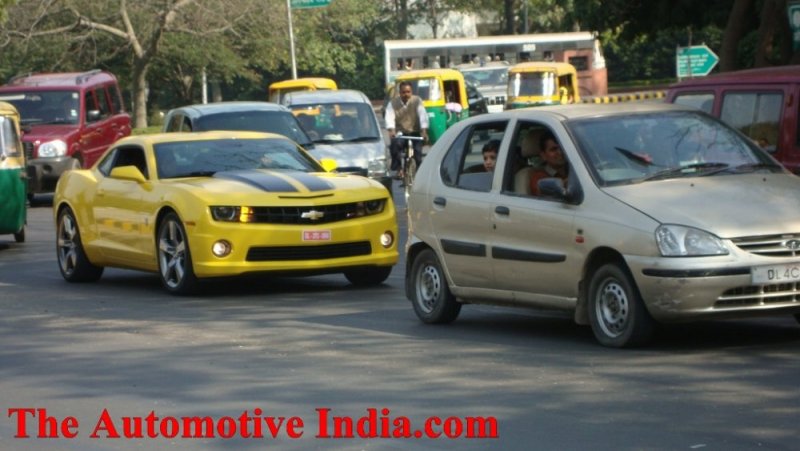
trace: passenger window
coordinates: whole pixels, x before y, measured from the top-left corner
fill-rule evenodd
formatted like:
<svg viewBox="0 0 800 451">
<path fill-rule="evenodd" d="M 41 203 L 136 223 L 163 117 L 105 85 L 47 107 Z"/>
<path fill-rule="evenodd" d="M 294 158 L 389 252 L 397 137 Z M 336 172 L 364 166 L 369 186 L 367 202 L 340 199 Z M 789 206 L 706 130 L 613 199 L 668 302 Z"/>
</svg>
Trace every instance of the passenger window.
<svg viewBox="0 0 800 451">
<path fill-rule="evenodd" d="M 755 141 L 766 150 L 774 151 L 779 137 L 779 127 L 783 103 L 783 94 L 779 92 L 767 93 L 745 92 L 729 93 L 724 94 L 720 118 L 725 122 L 737 129 Z"/>
<path fill-rule="evenodd" d="M 122 104 L 119 91 L 116 86 L 108 86 L 108 95 L 111 105 L 111 110 L 112 114 L 117 114 L 123 111 Z"/>
<path fill-rule="evenodd" d="M 494 171 L 501 144 L 507 125 L 506 121 L 483 123 L 464 130 L 444 157 L 440 171 L 443 181 L 446 185 L 467 190 L 487 192 L 491 190 Z"/>
<path fill-rule="evenodd" d="M 100 110 L 99 109 L 92 91 L 87 91 L 84 96 L 85 110 L 85 118 L 87 122 L 95 122 L 100 119 L 99 115 L 91 113 L 94 111 L 96 112 Z"/>
<path fill-rule="evenodd" d="M 94 92 L 97 98 L 98 106 L 100 111 L 100 115 L 103 119 L 109 117 L 111 113 L 110 109 L 110 105 L 107 96 L 105 88 L 101 87 Z"/>
<path fill-rule="evenodd" d="M 125 166 L 136 166 L 141 171 L 145 178 L 149 178 L 149 174 L 143 149 L 135 146 L 128 146 L 115 149 L 116 154 L 116 158 L 113 159 L 113 162 L 108 169 L 109 173 L 113 168 Z"/>
<path fill-rule="evenodd" d="M 511 153 L 506 160 L 503 187 L 504 192 L 527 196 L 537 195 L 536 188 L 538 180 L 547 177 L 559 177 L 566 180 L 569 171 L 565 156 L 559 142 L 549 128 L 539 123 L 521 121 L 517 127 L 511 141 Z M 553 152 L 560 152 L 560 158 L 551 157 L 544 154 L 549 151 Z M 554 146 L 558 149 L 549 149 Z"/>
<path fill-rule="evenodd" d="M 692 93 L 690 94 L 682 94 L 675 97 L 674 102 L 675 104 L 687 106 L 695 108 L 710 114 L 712 113 L 714 98 L 714 93 Z"/>
</svg>

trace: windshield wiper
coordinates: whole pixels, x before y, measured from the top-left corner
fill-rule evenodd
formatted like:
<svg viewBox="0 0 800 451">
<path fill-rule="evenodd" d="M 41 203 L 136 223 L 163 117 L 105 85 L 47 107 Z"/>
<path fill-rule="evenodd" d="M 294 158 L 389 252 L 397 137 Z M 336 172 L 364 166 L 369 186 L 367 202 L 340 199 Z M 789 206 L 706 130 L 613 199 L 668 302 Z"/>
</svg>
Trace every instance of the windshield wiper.
<svg viewBox="0 0 800 451">
<path fill-rule="evenodd" d="M 369 142 L 379 140 L 380 138 L 376 136 L 359 136 L 361 137 L 357 137 L 345 140 L 345 142 Z"/>
<path fill-rule="evenodd" d="M 754 172 L 762 169 L 773 170 L 777 169 L 779 170 L 784 168 L 782 166 L 774 163 L 768 163 L 761 162 L 757 163 L 750 163 L 738 165 L 731 169 L 740 173 L 750 172 Z"/>
<path fill-rule="evenodd" d="M 635 163 L 640 164 L 646 166 L 653 166 L 654 164 L 649 156 L 644 155 L 622 148 L 618 147 L 614 147 L 614 149 L 621 153 L 624 156 Z"/>
<path fill-rule="evenodd" d="M 674 178 L 686 176 L 709 175 L 725 170 L 730 166 L 726 163 L 714 162 L 709 162 L 705 163 L 695 163 L 677 167 L 668 168 L 654 173 L 641 179 L 643 181 L 647 181 L 670 178 Z"/>
<path fill-rule="evenodd" d="M 202 171 L 194 171 L 187 173 L 183 174 L 183 173 L 174 176 L 174 178 L 187 177 L 207 177 L 212 176 L 218 171 L 209 170 L 206 170 Z"/>
</svg>

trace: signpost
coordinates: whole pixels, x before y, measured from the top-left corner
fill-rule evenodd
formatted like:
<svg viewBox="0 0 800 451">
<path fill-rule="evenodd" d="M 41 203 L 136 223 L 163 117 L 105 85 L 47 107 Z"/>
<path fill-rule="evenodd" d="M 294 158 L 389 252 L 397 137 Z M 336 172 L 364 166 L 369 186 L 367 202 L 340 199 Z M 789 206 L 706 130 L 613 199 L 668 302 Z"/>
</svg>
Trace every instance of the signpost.
<svg viewBox="0 0 800 451">
<path fill-rule="evenodd" d="M 287 0 L 287 6 L 288 22 L 290 45 L 290 49 L 292 68 L 292 78 L 297 80 L 297 75 L 295 51 L 294 39 L 292 21 L 292 15 L 291 13 L 292 9 L 304 9 L 328 6 L 331 0 Z"/>
<path fill-rule="evenodd" d="M 678 47 L 676 53 L 676 70 L 678 78 L 705 76 L 709 74 L 719 61 L 719 57 L 705 45 L 685 47 Z"/>
</svg>

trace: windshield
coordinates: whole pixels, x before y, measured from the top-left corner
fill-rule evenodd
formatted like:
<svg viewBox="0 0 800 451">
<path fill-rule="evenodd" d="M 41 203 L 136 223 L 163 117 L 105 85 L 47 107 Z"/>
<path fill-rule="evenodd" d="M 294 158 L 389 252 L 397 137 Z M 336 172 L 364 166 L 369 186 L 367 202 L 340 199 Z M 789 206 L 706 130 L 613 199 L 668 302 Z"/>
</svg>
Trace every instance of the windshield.
<svg viewBox="0 0 800 451">
<path fill-rule="evenodd" d="M 463 72 L 465 79 L 472 82 L 476 87 L 499 85 L 505 86 L 508 79 L 508 67 L 499 67 L 495 68 L 488 68 L 477 70 L 468 70 Z"/>
<path fill-rule="evenodd" d="M 421 78 L 419 79 L 407 79 L 402 81 L 410 83 L 412 87 L 412 93 L 420 97 L 424 101 L 438 101 L 442 99 L 442 95 L 439 82 L 437 78 Z M 399 88 L 395 87 L 395 92 L 399 92 Z"/>
<path fill-rule="evenodd" d="M 75 91 L 32 91 L 30 92 L 17 92 L 0 94 L 0 101 L 6 101 L 14 105 L 18 111 L 23 125 L 54 124 L 79 124 L 80 95 Z"/>
<path fill-rule="evenodd" d="M 540 96 L 551 97 L 557 94 L 556 74 L 551 71 L 543 71 L 541 72 L 525 72 L 512 74 L 509 79 L 508 90 L 508 95 L 513 97 L 522 96 Z"/>
<path fill-rule="evenodd" d="M 761 171 L 780 172 L 784 169 L 752 142 L 724 124 L 700 112 L 679 112 L 618 115 L 576 120 L 569 123 L 569 127 L 587 164 L 601 186 L 643 182 L 667 178 Z"/>
<path fill-rule="evenodd" d="M 154 146 L 158 174 L 159 178 L 172 178 L 196 176 L 209 176 L 221 171 L 264 169 L 309 172 L 324 172 L 323 168 L 312 158 L 290 141 L 277 138 L 267 139 L 230 139 L 196 140 L 177 142 L 161 143 Z"/>
<path fill-rule="evenodd" d="M 287 111 L 267 111 L 252 110 L 203 115 L 196 120 L 195 131 L 223 130 L 236 131 L 252 131 L 276 133 L 287 137 L 303 146 L 309 145 L 311 141 L 293 115 Z"/>
<path fill-rule="evenodd" d="M 13 122 L 6 117 L 0 115 L 0 156 L 7 157 L 15 157 L 20 156 L 21 150 L 19 147 L 19 139 Z"/>
<path fill-rule="evenodd" d="M 382 139 L 371 105 L 366 103 L 345 103 L 327 104 L 314 104 L 292 105 L 290 107 L 305 131 L 314 142 L 352 142 L 375 141 Z"/>
</svg>

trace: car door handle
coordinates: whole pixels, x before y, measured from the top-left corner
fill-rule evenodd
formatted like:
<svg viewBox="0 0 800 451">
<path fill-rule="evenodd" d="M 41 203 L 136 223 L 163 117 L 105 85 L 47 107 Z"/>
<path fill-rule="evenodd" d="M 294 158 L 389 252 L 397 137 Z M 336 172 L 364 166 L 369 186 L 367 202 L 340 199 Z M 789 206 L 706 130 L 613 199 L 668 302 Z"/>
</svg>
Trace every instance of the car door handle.
<svg viewBox="0 0 800 451">
<path fill-rule="evenodd" d="M 438 196 L 434 198 L 433 203 L 438 206 L 445 207 L 446 205 L 446 199 L 443 197 Z"/>
<path fill-rule="evenodd" d="M 510 214 L 510 210 L 508 207 L 502 206 L 496 206 L 495 209 L 495 213 L 501 215 L 507 216 Z"/>
</svg>

